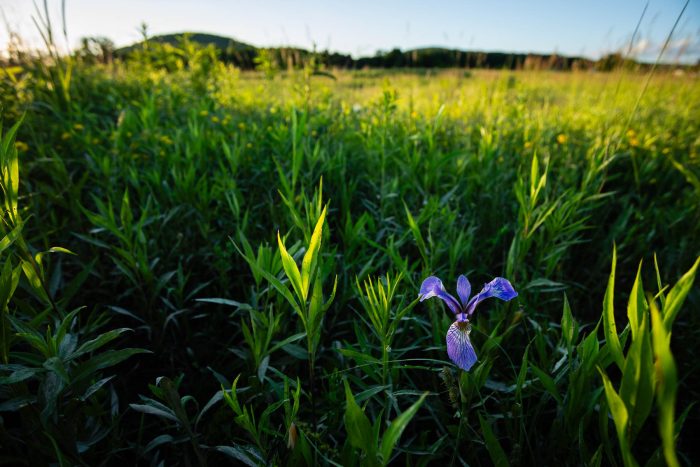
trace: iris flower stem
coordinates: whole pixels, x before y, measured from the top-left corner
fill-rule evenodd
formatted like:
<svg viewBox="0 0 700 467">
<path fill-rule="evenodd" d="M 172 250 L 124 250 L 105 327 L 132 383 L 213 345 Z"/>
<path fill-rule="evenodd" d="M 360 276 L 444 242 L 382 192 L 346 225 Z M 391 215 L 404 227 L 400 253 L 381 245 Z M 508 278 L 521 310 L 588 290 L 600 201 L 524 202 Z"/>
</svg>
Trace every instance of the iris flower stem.
<svg viewBox="0 0 700 467">
<path fill-rule="evenodd" d="M 458 424 L 458 429 L 453 452 L 452 458 L 450 463 L 450 467 L 454 466 L 461 441 L 461 435 L 463 423 L 463 419 L 465 411 L 465 405 L 462 399 L 462 378 L 461 378 L 463 370 L 458 370 L 458 374 L 457 381 L 459 393 L 460 403 L 459 419 Z"/>
</svg>

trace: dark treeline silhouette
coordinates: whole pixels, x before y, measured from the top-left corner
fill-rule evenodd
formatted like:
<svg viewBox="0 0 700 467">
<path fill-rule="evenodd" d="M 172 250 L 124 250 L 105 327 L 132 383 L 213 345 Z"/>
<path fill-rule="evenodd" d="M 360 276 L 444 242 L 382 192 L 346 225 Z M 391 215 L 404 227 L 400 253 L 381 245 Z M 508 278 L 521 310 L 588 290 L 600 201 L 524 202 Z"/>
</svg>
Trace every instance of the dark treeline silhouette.
<svg viewBox="0 0 700 467">
<path fill-rule="evenodd" d="M 301 66 L 313 56 L 317 64 L 330 68 L 352 69 L 375 68 L 465 68 L 545 70 L 580 70 L 593 69 L 605 72 L 619 67 L 636 68 L 644 68 L 649 65 L 624 57 L 618 53 L 609 54 L 596 61 L 583 57 L 573 57 L 556 54 L 515 53 L 471 51 L 433 47 L 405 50 L 395 48 L 389 51 L 378 51 L 375 55 L 354 58 L 350 55 L 326 51 L 317 52 L 299 48 L 289 47 L 260 48 L 229 38 L 215 35 L 199 33 L 181 33 L 156 36 L 149 38 L 147 42 L 141 42 L 114 51 L 114 57 L 127 60 L 136 51 L 142 50 L 149 44 L 168 44 L 175 47 L 182 43 L 183 38 L 196 45 L 213 47 L 219 59 L 245 70 L 259 68 L 262 50 L 266 60 L 278 69 L 287 69 Z"/>
</svg>

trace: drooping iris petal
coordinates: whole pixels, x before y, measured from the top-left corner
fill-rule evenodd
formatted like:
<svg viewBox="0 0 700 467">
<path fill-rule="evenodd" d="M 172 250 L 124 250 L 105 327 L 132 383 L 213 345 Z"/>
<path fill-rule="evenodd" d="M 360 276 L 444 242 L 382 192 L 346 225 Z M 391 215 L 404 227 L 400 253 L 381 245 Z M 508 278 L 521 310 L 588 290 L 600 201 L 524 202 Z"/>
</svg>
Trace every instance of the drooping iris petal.
<svg viewBox="0 0 700 467">
<path fill-rule="evenodd" d="M 434 297 L 437 297 L 443 300 L 452 311 L 456 314 L 461 312 L 461 307 L 455 298 L 448 293 L 446 291 L 440 279 L 435 276 L 430 276 L 423 281 L 419 293 L 420 301 Z"/>
<path fill-rule="evenodd" d="M 477 360 L 476 354 L 470 341 L 469 335 L 471 331 L 471 326 L 468 322 L 462 321 L 457 321 L 452 324 L 448 330 L 446 338 L 447 344 L 447 353 L 451 360 L 460 368 L 467 371 L 472 367 Z"/>
<path fill-rule="evenodd" d="M 506 301 L 508 301 L 516 297 L 518 294 L 507 279 L 499 277 L 497 277 L 485 285 L 481 292 L 473 297 L 468 303 L 466 312 L 468 316 L 472 315 L 477 305 L 485 299 L 493 297 Z"/>
<path fill-rule="evenodd" d="M 462 306 L 466 308 L 471 292 L 471 286 L 469 280 L 463 275 L 459 275 L 457 282 L 457 293 L 460 299 Z"/>
</svg>

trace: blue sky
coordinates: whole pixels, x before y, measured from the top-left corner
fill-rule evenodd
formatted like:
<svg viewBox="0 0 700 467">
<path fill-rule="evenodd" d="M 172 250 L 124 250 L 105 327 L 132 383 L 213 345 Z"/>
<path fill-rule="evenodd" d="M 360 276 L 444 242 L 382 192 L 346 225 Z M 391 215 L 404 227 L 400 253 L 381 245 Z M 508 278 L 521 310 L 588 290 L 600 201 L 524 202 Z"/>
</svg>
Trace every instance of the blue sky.
<svg viewBox="0 0 700 467">
<path fill-rule="evenodd" d="M 302 1 L 264 0 L 66 0 L 66 11 L 69 47 L 74 47 L 82 36 L 107 36 L 122 46 L 138 40 L 140 22 L 147 22 L 151 34 L 187 31 L 208 32 L 227 36 L 258 46 L 299 46 L 309 48 L 315 43 L 319 49 L 328 49 L 358 56 L 398 47 L 403 49 L 426 46 L 444 46 L 471 50 L 558 53 L 596 58 L 603 54 L 627 48 L 636 24 L 646 4 L 645 0 L 591 0 L 587 1 L 521 0 L 435 0 L 427 1 L 405 0 L 306 0 Z M 639 58 L 653 60 L 682 8 L 685 0 L 650 0 L 634 49 Z M 691 0 L 665 56 L 666 61 L 680 60 L 693 63 L 700 59 L 700 0 Z M 0 8 L 11 29 L 20 33 L 28 44 L 38 45 L 38 37 L 31 19 L 34 10 L 31 0 L 0 0 Z M 48 0 L 54 11 L 54 22 L 59 23 L 60 0 Z M 6 27 L 0 27 L 0 49 L 6 49 L 8 38 Z"/>
</svg>

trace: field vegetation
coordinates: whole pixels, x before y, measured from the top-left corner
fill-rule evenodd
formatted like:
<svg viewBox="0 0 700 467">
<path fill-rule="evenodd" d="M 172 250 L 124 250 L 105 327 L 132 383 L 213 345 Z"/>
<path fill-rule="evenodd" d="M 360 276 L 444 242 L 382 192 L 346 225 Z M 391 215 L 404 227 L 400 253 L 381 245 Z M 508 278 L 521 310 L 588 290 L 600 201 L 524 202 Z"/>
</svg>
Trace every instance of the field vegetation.
<svg viewBox="0 0 700 467">
<path fill-rule="evenodd" d="M 700 261 L 700 89 L 696 75 L 667 73 L 458 70 L 327 70 L 311 57 L 301 67 L 282 71 L 261 53 L 257 72 L 242 72 L 202 47 L 152 44 L 127 60 L 103 64 L 85 57 L 24 57 L 0 72 L 2 222 L 0 230 L 0 462 L 15 465 L 217 465 L 227 461 L 249 465 L 698 465 L 694 436 L 700 427 L 699 396 L 700 293 L 693 284 Z M 479 361 L 467 372 L 447 358 L 445 335 L 455 317 L 439 300 L 417 300 L 423 279 L 438 275 L 452 292 L 460 273 L 469 277 L 474 293 L 495 276 L 507 278 L 519 295 L 511 301 L 484 301 L 471 320 L 471 339 Z"/>
</svg>

